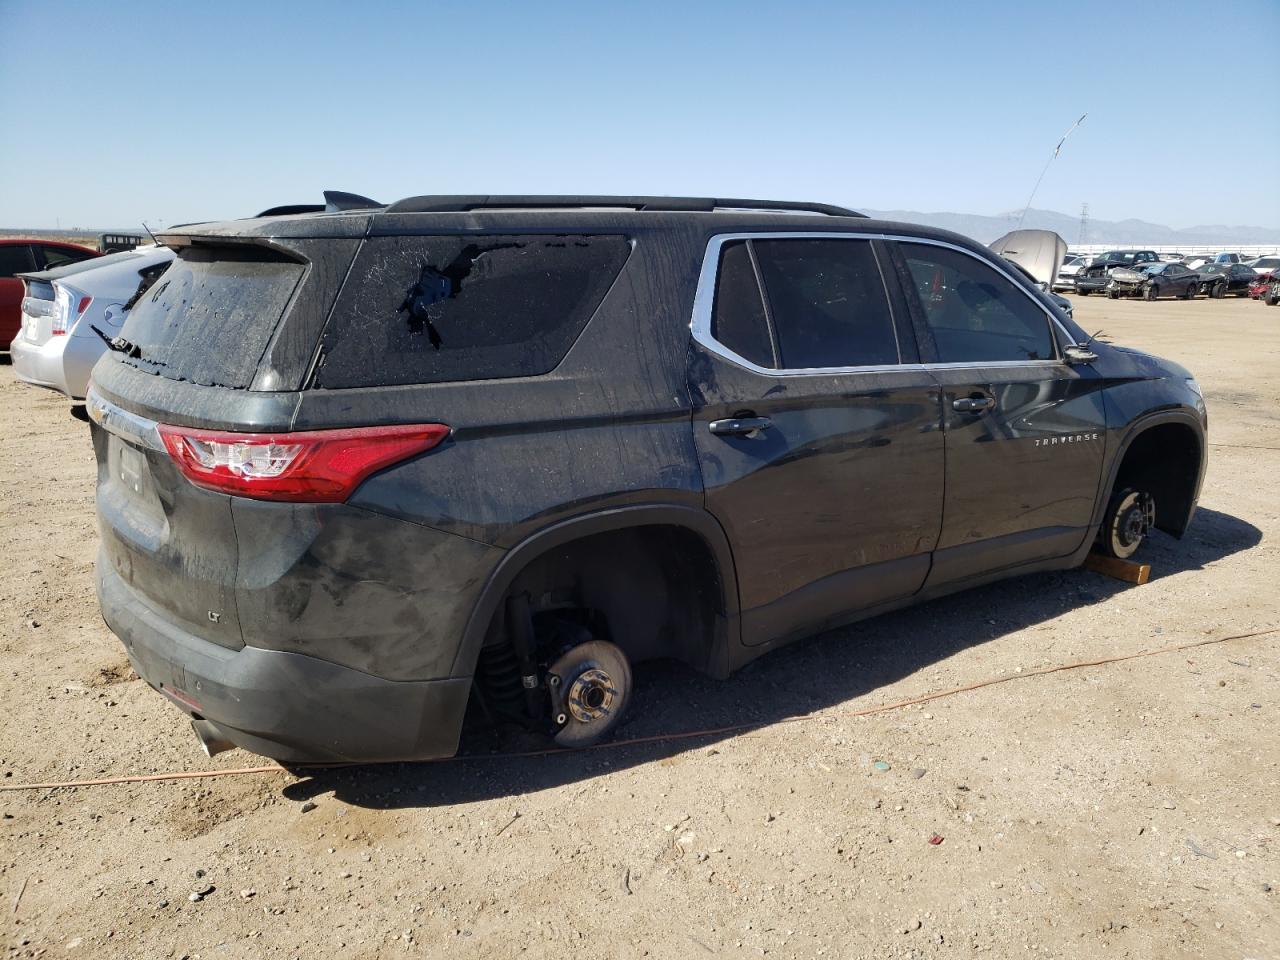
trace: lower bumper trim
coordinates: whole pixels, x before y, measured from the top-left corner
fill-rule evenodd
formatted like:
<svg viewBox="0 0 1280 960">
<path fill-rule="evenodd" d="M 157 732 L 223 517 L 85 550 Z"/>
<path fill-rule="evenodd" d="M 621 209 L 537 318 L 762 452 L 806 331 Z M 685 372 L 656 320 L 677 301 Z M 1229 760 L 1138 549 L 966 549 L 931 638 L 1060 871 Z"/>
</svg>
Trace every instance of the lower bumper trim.
<svg viewBox="0 0 1280 960">
<path fill-rule="evenodd" d="M 100 556 L 96 578 L 103 619 L 123 643 L 135 672 L 194 719 L 209 721 L 228 742 L 281 762 L 374 762 L 441 758 L 455 754 L 471 685 L 469 678 L 416 681 L 391 681 L 301 654 L 246 647 L 234 651 L 197 637 L 168 622 L 145 605 Z"/>
</svg>

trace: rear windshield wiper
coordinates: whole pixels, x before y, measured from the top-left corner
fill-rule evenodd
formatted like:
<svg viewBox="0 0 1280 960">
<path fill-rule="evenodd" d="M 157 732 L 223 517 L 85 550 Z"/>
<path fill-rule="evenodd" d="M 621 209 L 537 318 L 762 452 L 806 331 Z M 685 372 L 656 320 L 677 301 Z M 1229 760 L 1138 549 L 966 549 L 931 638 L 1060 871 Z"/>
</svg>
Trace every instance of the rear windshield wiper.
<svg viewBox="0 0 1280 960">
<path fill-rule="evenodd" d="M 108 337 L 104 332 L 94 325 L 90 325 L 90 329 L 101 338 L 110 350 L 123 353 L 130 358 L 141 359 L 141 348 L 129 340 L 122 337 Z"/>
</svg>

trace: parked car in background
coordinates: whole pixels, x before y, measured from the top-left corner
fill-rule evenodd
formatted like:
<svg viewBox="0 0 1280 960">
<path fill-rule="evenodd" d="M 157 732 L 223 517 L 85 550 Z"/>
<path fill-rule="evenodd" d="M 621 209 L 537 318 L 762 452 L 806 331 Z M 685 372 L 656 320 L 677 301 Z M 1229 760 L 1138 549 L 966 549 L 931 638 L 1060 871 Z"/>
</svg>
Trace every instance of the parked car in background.
<svg viewBox="0 0 1280 960">
<path fill-rule="evenodd" d="M 1175 253 L 1160 253 L 1159 257 L 1161 261 L 1170 262 L 1175 262 L 1179 263 L 1183 262 L 1186 258 L 1184 254 L 1173 252 Z"/>
<path fill-rule="evenodd" d="M 1073 306 L 1070 300 L 1046 289 L 1046 285 L 1035 278 L 1028 269 L 1018 262 L 1005 257 L 1010 266 L 1018 272 L 1023 278 L 1043 291 L 1050 301 L 1061 310 L 1069 318 L 1073 317 Z"/>
<path fill-rule="evenodd" d="M 1221 252 L 1216 254 L 1197 255 L 1187 262 L 1187 266 L 1193 269 L 1198 269 L 1203 266 L 1213 264 L 1227 264 L 1240 263 L 1242 259 L 1238 253 Z"/>
<path fill-rule="evenodd" d="M 1260 275 L 1280 271 L 1280 255 L 1272 254 L 1253 259 L 1247 262 L 1247 265 Z"/>
<path fill-rule="evenodd" d="M 1204 265 L 1197 270 L 1200 277 L 1201 291 L 1213 298 L 1221 298 L 1228 295 L 1248 296 L 1249 285 L 1256 279 L 1257 275 L 1252 268 L 1240 263 L 1212 263 Z"/>
<path fill-rule="evenodd" d="M 1280 275 L 1273 274 L 1269 285 L 1262 299 L 1269 306 L 1274 306 L 1280 303 Z"/>
<path fill-rule="evenodd" d="M 1059 269 L 1053 284 L 1053 291 L 1064 290 L 1075 290 L 1077 273 L 1089 263 L 1089 258 L 1078 256 L 1074 257 L 1068 256 Z"/>
<path fill-rule="evenodd" d="M 993 251 L 955 233 L 805 203 L 661 197 L 422 197 L 368 209 L 182 226 L 160 235 L 180 256 L 129 316 L 113 348 L 96 364 L 86 405 L 97 463 L 98 593 L 103 614 L 140 676 L 183 713 L 210 752 L 235 744 L 286 762 L 420 759 L 453 754 L 468 703 L 574 748 L 606 739 L 635 703 L 631 664 L 661 657 L 720 678 L 788 642 L 878 613 L 1019 573 L 1077 568 L 1094 548 L 1127 558 L 1155 527 L 1181 537 L 1194 516 L 1206 458 L 1206 412 L 1198 384 L 1180 364 L 1093 340 Z"/>
<path fill-rule="evenodd" d="M 1106 290 L 1108 297 L 1115 298 L 1122 296 L 1140 296 L 1147 300 L 1156 300 L 1163 296 L 1169 296 L 1190 299 L 1199 291 L 1200 275 L 1178 263 L 1168 262 L 1158 262 L 1117 268 L 1110 272 L 1110 279 Z"/>
<path fill-rule="evenodd" d="M 1269 272 L 1254 276 L 1255 278 L 1250 284 L 1248 288 L 1248 294 L 1251 299 L 1261 299 L 1265 297 L 1275 276 L 1273 273 Z"/>
<path fill-rule="evenodd" d="M 0 350 L 7 351 L 21 324 L 21 304 L 24 294 L 24 282 L 16 276 L 26 272 L 46 269 L 98 257 L 98 252 L 82 246 L 54 241 L 0 238 Z"/>
<path fill-rule="evenodd" d="M 1159 262 L 1158 256 L 1152 251 L 1147 250 L 1131 251 L 1118 250 L 1105 252 L 1092 260 L 1089 264 L 1076 273 L 1076 291 L 1082 295 L 1105 291 L 1110 279 L 1110 271 L 1122 267 L 1130 267 L 1142 264 Z"/>
<path fill-rule="evenodd" d="M 175 258 L 172 249 L 149 246 L 47 271 L 22 274 L 27 288 L 22 304 L 22 327 L 10 346 L 15 375 L 26 383 L 56 390 L 74 399 L 83 399 L 92 367 L 107 348 L 104 338 L 117 336 L 130 309 Z"/>
<path fill-rule="evenodd" d="M 1039 229 L 1024 229 L 1010 232 L 987 245 L 990 249 L 1010 262 L 1018 265 L 1043 290 L 1048 291 L 1066 257 L 1067 245 L 1064 239 L 1054 231 Z"/>
</svg>

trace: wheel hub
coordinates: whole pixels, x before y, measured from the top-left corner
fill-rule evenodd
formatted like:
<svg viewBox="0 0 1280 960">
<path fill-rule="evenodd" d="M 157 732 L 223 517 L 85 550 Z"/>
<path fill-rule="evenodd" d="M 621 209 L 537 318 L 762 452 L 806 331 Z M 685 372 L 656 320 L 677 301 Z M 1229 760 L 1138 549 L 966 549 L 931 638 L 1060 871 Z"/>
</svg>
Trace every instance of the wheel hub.
<svg viewBox="0 0 1280 960">
<path fill-rule="evenodd" d="M 609 716 L 617 691 L 611 678 L 606 672 L 598 668 L 591 668 L 579 675 L 570 685 L 566 699 L 566 705 L 571 715 L 580 722 L 587 723 Z"/>
<path fill-rule="evenodd" d="M 1121 544 L 1126 547 L 1141 541 L 1154 525 L 1154 501 L 1148 496 L 1136 496 L 1123 510 L 1119 519 L 1116 532 Z"/>
</svg>

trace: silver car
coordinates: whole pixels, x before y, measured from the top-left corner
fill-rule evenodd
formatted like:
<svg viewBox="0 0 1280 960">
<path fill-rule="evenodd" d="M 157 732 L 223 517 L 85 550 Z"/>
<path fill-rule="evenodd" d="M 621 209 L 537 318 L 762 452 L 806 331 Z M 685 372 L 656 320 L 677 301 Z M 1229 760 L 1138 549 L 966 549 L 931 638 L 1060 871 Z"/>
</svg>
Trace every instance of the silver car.
<svg viewBox="0 0 1280 960">
<path fill-rule="evenodd" d="M 20 331 L 10 347 L 13 368 L 17 378 L 30 384 L 56 390 L 74 399 L 84 398 L 91 369 L 107 347 L 104 339 L 117 335 L 133 302 L 167 269 L 175 254 L 166 247 L 147 246 L 55 269 L 20 275 L 26 284 Z"/>
</svg>

